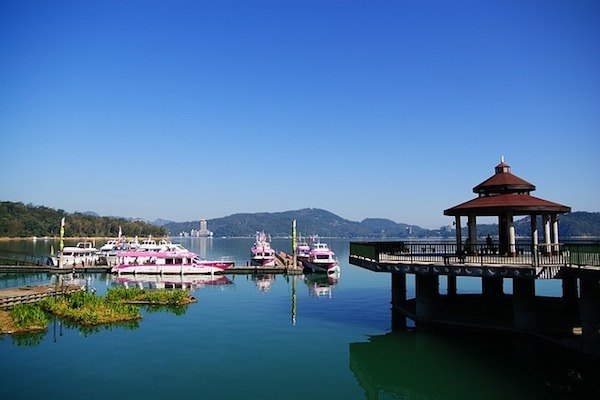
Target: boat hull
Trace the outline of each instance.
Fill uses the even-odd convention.
[[[251,265],[255,266],[268,267],[274,267],[275,265],[275,257],[252,257],[251,260]]]
[[[326,262],[320,263],[316,262],[312,262],[308,260],[303,260],[302,263],[304,269],[307,269],[313,272],[318,272],[330,274],[339,273],[340,271],[339,262]]]

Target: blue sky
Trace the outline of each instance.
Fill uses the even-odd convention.
[[[350,220],[377,217],[433,228],[453,222],[442,211],[473,197],[472,188],[490,176],[503,155],[515,174],[538,186],[534,195],[571,206],[574,211],[599,211],[600,134],[600,3],[593,1],[462,1],[284,1],[1,1],[0,11],[0,200],[25,202],[73,211],[93,210],[101,214],[187,221],[220,217],[240,212],[275,212],[309,207],[324,208]]]

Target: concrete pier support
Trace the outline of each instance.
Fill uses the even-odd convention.
[[[582,326],[582,336],[588,341],[600,342],[600,282],[597,280],[580,278],[580,311]]]
[[[421,275],[417,274],[415,277],[416,295],[416,316],[418,321],[429,321],[433,318],[435,310],[435,306],[437,299],[439,296],[439,276],[435,275]]]
[[[495,302],[502,298],[503,294],[503,278],[499,277],[482,277],[482,293],[485,299],[490,302]]]
[[[447,278],[447,296],[452,297],[456,297],[457,293],[457,278],[456,276],[448,275]]]
[[[406,287],[406,275],[402,273],[391,273],[391,289],[392,293],[391,298],[392,308],[392,329],[399,329],[406,328],[406,318],[400,309],[405,307],[406,301],[407,292]]]
[[[513,281],[513,301],[514,325],[516,329],[524,331],[534,331],[536,326],[535,305],[535,281],[532,279],[515,279]]]
[[[566,277],[562,279],[562,298],[565,310],[572,311],[576,309],[578,304],[578,288],[577,279],[573,277]]]

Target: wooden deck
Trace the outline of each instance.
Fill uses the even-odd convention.
[[[481,246],[473,247],[472,251],[468,253],[449,243],[415,242],[410,243],[400,242],[351,242],[349,260],[351,264],[378,272],[392,272],[446,275],[490,277],[552,279],[576,272],[579,275],[600,276],[600,255],[597,248],[585,248],[584,252],[572,252],[573,246],[546,252],[538,251],[532,252],[528,246],[518,246],[513,254],[501,254]]]
[[[11,308],[17,304],[37,302],[46,297],[72,293],[83,290],[82,286],[76,285],[64,285],[60,286],[56,285],[40,285],[38,286],[25,286],[13,288],[0,289],[0,308],[4,309]]]

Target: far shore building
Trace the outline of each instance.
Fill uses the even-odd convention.
[[[205,219],[201,219],[200,222],[200,229],[197,231],[193,230],[192,232],[192,236],[199,237],[211,237],[213,236],[213,232],[207,229],[207,222]]]

